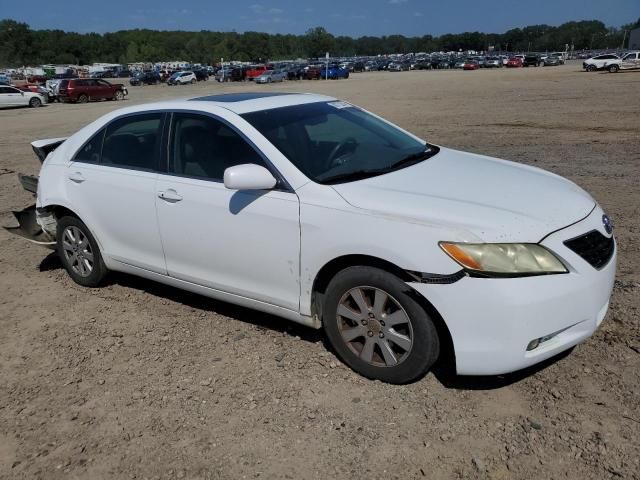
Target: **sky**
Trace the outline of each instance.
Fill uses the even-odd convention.
[[[126,29],[143,28],[171,30],[256,31],[272,33],[288,33],[301,34],[311,27],[322,26],[335,35],[346,35],[350,36],[403,34],[407,36],[436,35],[469,31],[500,33],[512,28],[536,24],[558,25],[567,21],[597,19],[609,26],[618,26],[635,21],[640,15],[640,0],[222,0],[93,0],[89,2],[56,2],[38,0],[22,1],[0,0],[0,18],[9,18],[28,23],[33,29],[60,29],[68,31],[101,33]]]

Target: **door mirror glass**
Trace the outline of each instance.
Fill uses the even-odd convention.
[[[259,165],[251,164],[244,164],[227,168],[224,172],[224,184],[226,188],[234,190],[269,190],[275,187],[277,182],[274,176],[266,168]]]

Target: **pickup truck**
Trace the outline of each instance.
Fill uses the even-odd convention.
[[[621,70],[629,70],[640,69],[640,51],[633,51],[635,52],[630,52],[625,55],[620,59],[612,63],[607,66],[607,70],[612,73],[615,73]]]

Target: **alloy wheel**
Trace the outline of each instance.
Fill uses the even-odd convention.
[[[351,289],[342,296],[338,305],[336,318],[342,339],[352,352],[362,360],[373,366],[382,367],[393,367],[405,360],[411,351],[413,344],[413,330],[410,318],[397,300],[387,292],[374,287],[360,286]]]
[[[62,239],[62,243],[65,259],[74,272],[83,277],[87,277],[92,273],[93,269],[94,255],[88,238],[77,226],[68,226],[63,232]]]

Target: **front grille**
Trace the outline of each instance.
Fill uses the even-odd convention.
[[[614,248],[614,241],[613,237],[607,237],[598,231],[594,230],[578,237],[565,241],[564,244],[570,249],[580,256],[596,269],[600,269],[606,265],[613,256]]]

